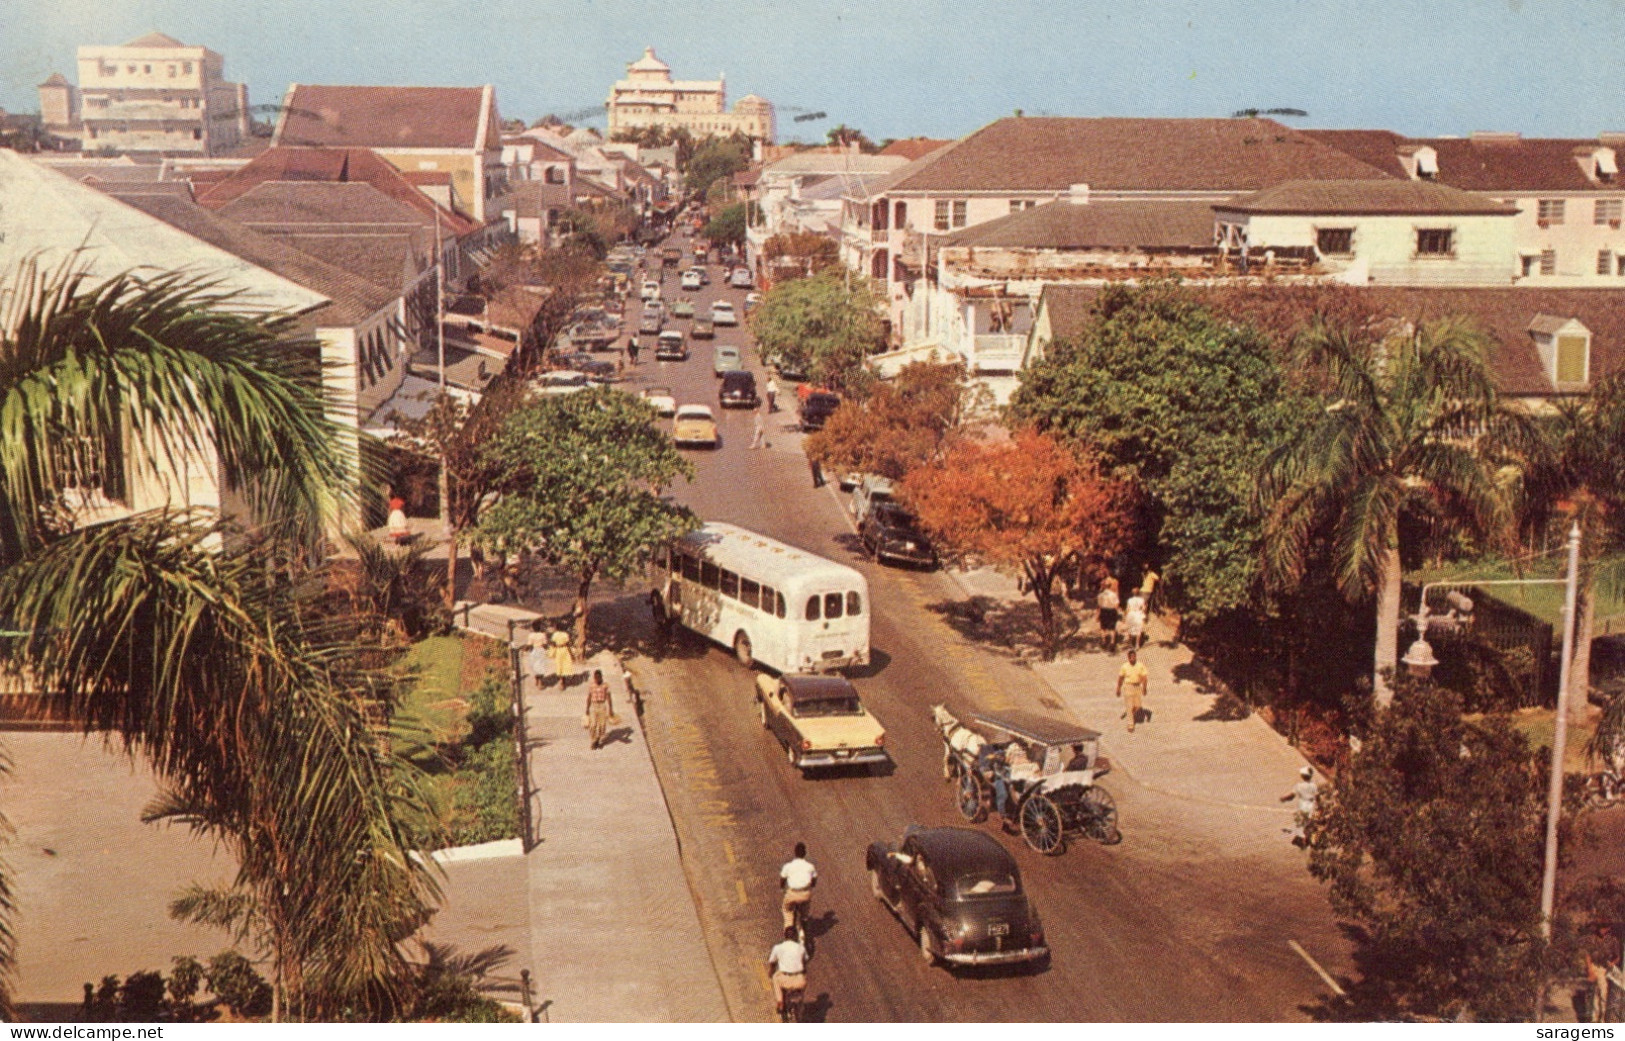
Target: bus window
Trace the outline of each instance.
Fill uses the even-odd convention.
[[[806,606],[806,620],[811,621],[818,621],[820,618],[820,598],[816,593],[808,599]]]
[[[724,596],[737,599],[739,595],[739,576],[734,572],[724,569],[720,573],[720,590]]]
[[[849,591],[846,595],[846,613],[850,616],[855,616],[861,614],[862,609],[861,596],[857,591]]]
[[[824,598],[824,615],[826,619],[833,619],[842,617],[843,598],[840,593],[827,593]]]
[[[682,575],[685,580],[698,582],[700,577],[700,562],[694,557],[684,553],[681,559]]]
[[[775,593],[775,606],[774,610],[777,618],[782,619],[786,618],[786,602],[782,593]]]
[[[739,595],[742,602],[749,607],[755,608],[759,607],[760,587],[757,581],[746,578],[742,578],[740,582],[740,591]]]
[[[708,561],[701,561],[700,583],[707,588],[714,590],[719,589],[719,569],[717,565]]]

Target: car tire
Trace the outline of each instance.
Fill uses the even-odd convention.
[[[751,641],[747,634],[743,632],[738,632],[735,637],[733,644],[736,660],[747,669],[754,669],[755,663]]]
[[[793,768],[798,766],[798,758],[796,750],[793,744],[786,742],[785,747],[787,761]]]

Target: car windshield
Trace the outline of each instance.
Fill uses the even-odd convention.
[[[799,717],[825,717],[862,715],[863,711],[860,700],[855,697],[824,697],[795,702],[794,714]]]
[[[875,513],[877,520],[882,526],[913,534],[918,531],[918,524],[915,518],[904,508],[891,502],[880,502],[875,505]]]
[[[671,397],[672,393],[670,388],[662,386],[648,387],[644,392],[644,396],[652,398]]]
[[[813,394],[808,398],[807,405],[812,408],[817,409],[832,410],[840,405],[840,399],[834,395],[828,394]]]
[[[678,411],[676,418],[680,420],[686,419],[697,420],[709,420],[712,418],[709,409],[700,407],[685,406]]]
[[[998,868],[991,868],[968,871],[954,879],[954,891],[959,898],[968,898],[1014,894],[1020,890],[1015,875],[1006,870]]]

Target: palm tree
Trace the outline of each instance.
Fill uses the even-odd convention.
[[[1534,437],[1526,450],[1519,525],[1527,535],[1538,535],[1556,525],[1566,532],[1574,523],[1580,527],[1583,559],[1579,581],[1577,619],[1568,706],[1571,721],[1582,722],[1587,713],[1590,678],[1590,648],[1594,626],[1597,563],[1609,552],[1618,550],[1625,535],[1625,458],[1620,451],[1625,442],[1625,375],[1616,374],[1598,384],[1584,399],[1559,401],[1552,415],[1542,417],[1533,425]]]
[[[1418,512],[1464,520],[1481,531],[1496,531],[1506,509],[1486,446],[1510,418],[1499,402],[1486,359],[1486,337],[1457,319],[1410,323],[1405,331],[1380,339],[1365,331],[1316,322],[1298,340],[1300,358],[1322,377],[1328,402],[1319,416],[1269,455],[1259,485],[1259,502],[1266,515],[1266,573],[1276,581],[1300,578],[1313,541],[1328,528],[1337,586],[1351,600],[1376,595],[1376,623],[1373,686],[1380,704],[1391,702],[1392,691],[1385,673],[1395,667],[1402,592],[1401,517]]]
[[[280,321],[229,313],[230,299],[208,284],[170,276],[144,282],[125,275],[94,286],[82,267],[24,265],[10,281],[0,332],[0,616],[8,622],[7,656],[40,690],[57,692],[87,728],[148,757],[171,790],[168,806],[225,843],[238,860],[237,887],[254,897],[261,920],[272,923],[273,960],[296,1014],[385,1005],[406,971],[397,943],[423,916],[433,889],[407,838],[415,795],[366,718],[369,686],[353,673],[345,645],[311,619],[305,584],[292,581],[339,501],[347,474],[321,397],[318,351]],[[210,458],[249,509],[247,531],[208,513],[159,510],[93,525],[76,525],[69,489],[118,485],[143,471]],[[12,966],[5,885],[0,879],[0,973]]]

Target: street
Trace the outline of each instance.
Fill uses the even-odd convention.
[[[619,600],[598,606],[594,631],[613,629],[654,658],[646,723],[711,951],[735,1020],[760,1020],[772,1015],[764,958],[778,930],[778,867],[803,840],[821,873],[813,903],[808,1002],[811,1018],[833,1021],[1030,1020],[1140,1021],[1299,1020],[1325,990],[1313,968],[1288,945],[1294,940],[1334,973],[1343,969],[1344,949],[1320,888],[1270,822],[1216,800],[1196,806],[1113,774],[1103,782],[1118,802],[1125,842],[1113,848],[1075,841],[1061,858],[1041,858],[1015,836],[999,837],[1019,862],[1054,951],[1050,968],[950,972],[925,966],[908,932],[870,895],[863,854],[871,840],[898,840],[907,824],[963,825],[941,772],[941,743],[930,719],[930,705],[942,702],[957,710],[1019,708],[1058,715],[1063,707],[1019,661],[966,641],[943,620],[943,608],[965,596],[948,575],[879,566],[857,551],[841,494],[812,487],[795,424],[793,383],[783,386],[763,450],[751,450],[752,414],[717,408],[710,343],[699,341],[687,362],[656,363],[647,352],[624,386],[669,385],[679,403],[710,403],[719,417],[721,449],[691,452],[696,479],[673,493],[705,519],[736,523],[860,569],[870,581],[873,661],[852,677],[868,706],[884,722],[895,769],[869,774],[800,777],[763,733],[750,700],[752,679],[726,652],[687,633],[660,647],[635,582]],[[710,287],[685,294],[669,268],[663,289],[667,302],[687,295],[705,316],[713,299],[730,299],[743,315],[744,290],[727,289],[715,264]],[[723,327],[713,344],[740,345],[761,386],[767,378],[744,330]],[[640,309],[634,300],[625,319],[633,329]]]

